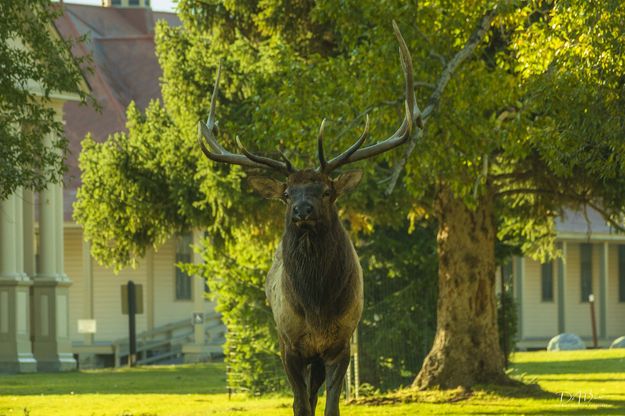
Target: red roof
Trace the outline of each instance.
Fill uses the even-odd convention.
[[[74,38],[87,34],[89,40],[73,48],[72,53],[76,56],[92,55],[94,73],[84,75],[100,108],[99,112],[87,106],[72,102],[67,102],[64,107],[66,136],[69,141],[68,170],[65,179],[65,221],[71,221],[72,204],[75,198],[75,192],[80,183],[80,173],[77,160],[83,138],[89,133],[98,141],[103,141],[114,132],[125,131],[125,113],[127,105],[134,100],[139,110],[144,110],[152,99],[161,99],[159,80],[162,72],[155,54],[154,29],[157,20],[163,19],[173,26],[181,24],[178,18],[174,13],[155,12],[147,8],[120,8],[83,5],[64,3],[64,13],[55,23],[58,31],[65,39]]]

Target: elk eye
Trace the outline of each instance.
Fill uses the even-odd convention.
[[[331,194],[330,190],[325,190],[322,195],[324,197],[329,197]]]

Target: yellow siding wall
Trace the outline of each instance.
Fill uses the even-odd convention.
[[[625,302],[619,302],[618,262],[618,249],[616,244],[611,244],[609,250],[608,268],[609,272],[608,278],[607,297],[607,310],[606,329],[608,338],[611,339],[625,335]]]
[[[73,340],[82,339],[82,334],[78,334],[77,329],[77,325],[78,319],[83,319],[84,303],[83,265],[82,250],[82,233],[80,229],[76,228],[66,228],[64,234],[64,262],[65,272],[73,283],[69,288],[69,322],[70,338]]]
[[[557,269],[554,264],[553,276],[554,284],[554,301],[550,302],[542,302],[542,295],[541,270],[541,264],[529,258],[524,258],[524,270],[523,293],[522,297],[523,303],[523,315],[522,319],[523,325],[523,338],[550,337],[557,335],[558,327],[557,302],[556,304],[558,290],[557,283]]]
[[[590,316],[590,307],[588,302],[581,302],[581,270],[580,243],[567,243],[566,274],[565,331],[574,333],[583,337],[592,337],[592,330]],[[593,244],[592,253],[592,271],[593,275],[592,284],[593,293],[598,301],[599,290],[600,286],[599,276],[601,257],[600,244]],[[597,322],[597,331],[599,331],[600,321],[598,302],[595,305],[595,310]]]
[[[192,301],[175,301],[175,245],[174,241],[169,241],[161,247],[154,254],[154,274],[159,277],[154,281],[154,293],[155,303],[154,318],[155,326],[159,326],[169,322],[180,320],[190,316],[193,303]]]
[[[125,268],[117,276],[112,271],[99,265],[93,260],[94,311],[97,329],[94,339],[95,342],[108,342],[128,336],[128,315],[122,315],[121,294],[121,286],[132,280],[137,284],[143,285],[143,314],[136,316],[137,332],[148,330],[147,314],[150,309],[147,302],[153,302],[154,317],[152,322],[156,327],[169,323],[192,317],[194,310],[194,301],[175,301],[175,243],[172,239],[152,255],[153,281],[148,283],[148,267],[146,259],[140,259],[137,269]],[[86,296],[84,283],[82,249],[82,231],[78,228],[65,228],[65,269],[72,282],[70,289],[70,324],[72,341],[83,341],[85,336],[77,333],[77,320],[87,318],[84,314]],[[203,304],[205,314],[213,310],[213,304],[205,300]],[[153,299],[150,298],[149,283],[153,284]]]
[[[581,268],[580,261],[580,246],[576,243],[567,243],[566,269],[565,316],[565,331],[575,333],[581,336],[580,330],[585,333],[588,322],[588,309],[587,304],[580,303],[580,272]]]
[[[138,333],[147,330],[146,319],[146,289],[147,275],[145,262],[142,258],[135,269],[125,268],[116,276],[113,271],[100,266],[94,260],[93,265],[94,312],[97,323],[97,332],[95,336],[95,341],[109,341],[128,336],[128,316],[122,314],[121,287],[130,280],[137,284],[143,285],[143,314],[136,314],[136,329]]]
[[[191,319],[194,308],[193,299],[189,300],[175,300],[175,265],[176,245],[174,240],[170,240],[154,253],[154,273],[155,277],[154,288],[154,293],[155,303],[154,314],[155,318],[154,323],[156,327],[171,322],[187,319]],[[205,306],[205,312],[207,312],[208,302],[204,302]],[[196,294],[192,293],[192,297]]]

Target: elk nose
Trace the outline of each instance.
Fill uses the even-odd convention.
[[[293,209],[293,215],[295,220],[305,220],[310,218],[312,214],[313,210],[313,208],[311,204],[307,203],[301,203],[299,204],[294,206]]]

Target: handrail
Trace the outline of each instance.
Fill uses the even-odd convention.
[[[178,321],[172,322],[137,334],[137,346],[136,351],[138,360],[137,363],[146,363],[159,360],[155,357],[146,357],[147,351],[169,346],[170,350],[181,345],[192,336],[194,329],[194,325],[190,318]],[[115,339],[111,344],[113,350],[115,367],[121,367],[121,357],[129,354],[129,337]],[[220,314],[213,312],[206,314],[205,319],[206,332],[219,326],[219,322]],[[165,358],[173,355],[172,350],[158,355]],[[187,329],[183,334],[174,336],[174,332],[178,332]],[[154,339],[164,335],[166,339]]]
[[[136,335],[138,339],[139,338],[150,338],[154,337],[158,334],[160,334],[172,331],[186,327],[192,327],[192,322],[188,319],[183,320],[169,323],[159,327],[144,331]],[[129,344],[129,337],[124,337],[112,341],[112,344]]]

